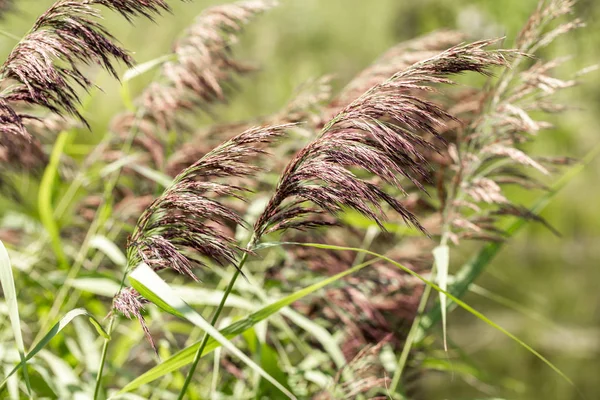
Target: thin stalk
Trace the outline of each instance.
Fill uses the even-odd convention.
[[[69,263],[65,254],[64,249],[60,235],[60,230],[56,221],[53,217],[52,193],[54,188],[54,183],[62,155],[69,136],[69,131],[63,131],[58,136],[54,144],[49,161],[42,178],[38,195],[38,207],[40,219],[50,238],[51,246],[61,268],[65,269],[69,269]]]
[[[106,359],[109,345],[111,339],[115,324],[116,316],[114,312],[111,312],[110,317],[109,325],[107,331],[108,337],[104,341],[96,379],[94,394],[93,400],[97,400],[100,392],[102,378]],[[120,283],[120,287],[117,293],[120,293],[124,287],[129,268],[126,268]]]
[[[76,278],[82,268],[89,250],[89,245],[93,237],[99,232],[102,225],[101,216],[101,212],[108,203],[112,195],[113,190],[116,186],[121,176],[121,169],[115,171],[109,176],[104,188],[102,201],[98,208],[93,220],[85,236],[77,254],[74,262],[63,284],[59,290],[50,311],[42,320],[40,324],[41,328],[34,341],[35,342],[41,339],[41,335],[47,330],[49,322],[56,317],[71,289],[71,281]],[[139,125],[146,110],[141,106],[137,111],[134,121],[121,148],[121,153],[128,153],[132,149],[135,138],[139,131]],[[83,174],[82,179],[74,181],[67,191],[71,194],[71,187],[74,187],[74,193],[83,182]],[[60,212],[64,212],[67,205],[61,202]]]
[[[112,333],[114,326],[115,319],[113,314],[113,316],[111,316],[107,332],[109,336],[109,338],[104,339],[102,350],[101,357],[97,374],[93,399],[97,400],[100,392],[103,373],[109,344],[110,340],[110,336]]]
[[[9,32],[2,30],[0,30],[0,35],[1,35],[14,40],[18,43],[23,39]]]
[[[234,286],[237,279],[241,273],[241,270],[246,262],[249,254],[249,253],[245,251],[224,293],[220,303],[212,318],[211,323],[212,326],[216,326],[219,317],[225,305],[226,301]],[[210,337],[206,331],[200,345],[195,355],[181,390],[178,397],[178,400],[182,400],[185,396],[192,379],[197,366]],[[250,250],[254,247],[258,239],[253,235],[249,242],[247,249]]]
[[[423,316],[432,290],[431,286],[427,284],[421,297],[417,312],[417,315],[413,321],[412,325],[403,348],[389,388],[389,393],[395,393],[397,390],[405,367],[411,350],[420,328],[421,320]],[[432,274],[434,274],[434,270],[432,268]]]

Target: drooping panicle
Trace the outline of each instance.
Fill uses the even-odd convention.
[[[132,60],[127,51],[117,44],[112,36],[98,21],[101,16],[100,11],[92,6],[97,5],[104,6],[121,14],[128,19],[138,15],[150,16],[162,9],[166,9],[166,4],[160,0],[146,1],[120,0],[115,1],[101,0],[80,1],[76,0],[59,0],[37,19],[29,34],[18,43],[0,69],[3,78],[16,82],[4,97],[8,101],[20,101],[41,106],[59,114],[65,112],[82,118],[77,109],[79,99],[76,86],[80,86],[87,89],[92,85],[82,70],[82,66],[94,64],[99,65],[117,78],[113,58],[131,66]]]
[[[558,104],[551,98],[556,92],[576,85],[576,78],[564,80],[553,76],[553,71],[565,61],[565,57],[546,61],[538,57],[534,63],[525,64],[524,60],[537,56],[536,51],[550,43],[560,36],[583,25],[581,21],[576,19],[562,23],[554,24],[560,18],[571,13],[575,2],[570,0],[542,0],[515,41],[516,57],[511,61],[510,66],[494,85],[489,85],[482,99],[486,103],[479,114],[465,127],[461,136],[464,140],[451,146],[449,153],[452,162],[449,169],[453,175],[446,180],[453,183],[445,212],[448,238],[457,243],[462,238],[498,241],[503,240],[504,232],[498,228],[498,219],[506,214],[543,223],[556,233],[544,220],[532,214],[525,208],[515,204],[504,194],[503,185],[517,185],[525,189],[544,188],[537,178],[530,173],[535,170],[540,175],[549,175],[551,164],[544,159],[533,156],[522,144],[535,138],[540,131],[552,127],[551,123],[535,118],[548,113],[560,112],[569,107]]]
[[[143,124],[145,128],[142,133],[157,137],[157,133],[186,127],[185,117],[191,111],[206,109],[209,104],[225,99],[226,86],[238,75],[254,69],[235,59],[232,54],[231,47],[246,24],[258,15],[273,7],[276,2],[265,0],[250,0],[208,8],[199,15],[194,23],[188,27],[173,47],[173,58],[162,65],[160,77],[144,90],[139,99],[142,110],[141,124],[138,113],[126,113],[118,117],[113,126],[120,131],[127,131],[133,126]]]
[[[23,104],[30,106],[39,106],[59,115],[70,114],[86,122],[78,110],[80,100],[78,88],[89,89],[93,84],[86,76],[83,69],[90,65],[98,65],[116,77],[115,60],[131,66],[132,60],[127,51],[117,44],[114,38],[99,22],[101,16],[100,11],[93,6],[103,6],[122,15],[129,20],[138,15],[150,17],[168,8],[164,0],[58,0],[38,18],[29,32],[14,48],[0,68],[0,79],[5,89],[1,96],[1,110],[3,122],[3,135],[1,146],[9,152],[16,148],[15,143],[21,143],[18,147],[36,157],[41,147],[38,139],[28,134],[25,128],[25,120],[34,118],[30,115],[18,111]],[[44,165],[45,157],[40,157],[36,165]],[[9,159],[16,159],[20,155],[11,153]]]
[[[33,171],[46,162],[47,158],[41,147],[40,142],[30,135],[25,126],[24,118],[17,113],[4,99],[0,98],[0,165],[7,166],[19,166],[21,169]]]
[[[246,189],[232,185],[227,182],[219,183],[216,179],[250,176],[260,168],[248,163],[248,161],[264,152],[262,144],[267,144],[281,136],[288,125],[250,129],[228,141],[207,154],[201,159],[178,175],[171,186],[144,211],[129,242],[128,251],[129,265],[134,266],[143,261],[158,270],[166,268],[171,268],[194,279],[191,269],[194,264],[205,265],[200,259],[187,257],[179,250],[186,248],[194,250],[196,254],[206,257],[220,264],[235,263],[239,248],[235,243],[235,239],[220,233],[209,221],[218,224],[229,222],[239,225],[243,223],[242,218],[235,211],[218,201],[217,197],[233,197],[241,199]]]
[[[456,46],[436,56],[416,64],[396,74],[386,81],[372,88],[345,108],[326,125],[319,137],[300,151],[288,165],[281,178],[276,191],[255,227],[257,235],[290,228],[300,229],[317,226],[321,223],[310,218],[316,211],[336,214],[347,208],[355,210],[375,221],[382,227],[385,216],[382,203],[386,203],[407,222],[421,228],[417,219],[384,185],[389,185],[402,192],[401,177],[408,179],[416,186],[424,190],[422,180],[427,177],[428,168],[422,149],[434,149],[438,129],[453,117],[434,102],[418,97],[414,92],[427,93],[435,90],[431,85],[453,83],[447,76],[466,71],[489,74],[492,66],[506,65],[505,52],[484,50],[495,41],[479,41],[471,44]],[[357,169],[377,178],[381,183],[359,178]]]
[[[205,266],[210,262],[222,265],[232,264],[236,266],[238,256],[245,251],[237,243],[232,233],[225,229],[226,225],[245,226],[241,215],[223,200],[232,198],[242,200],[248,189],[232,183],[232,179],[251,176],[261,168],[249,162],[266,153],[265,147],[284,134],[291,125],[280,125],[250,129],[217,147],[177,176],[170,187],[143,212],[128,242],[127,253],[128,265],[132,267],[144,262],[156,271],[170,269],[195,280],[197,279],[192,270],[196,266]],[[114,304],[116,309],[128,316],[139,315],[138,302],[120,299],[124,296],[131,296],[132,292],[128,291],[118,295]]]

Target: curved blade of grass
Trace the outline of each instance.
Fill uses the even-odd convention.
[[[345,358],[338,344],[331,333],[324,328],[303,315],[289,308],[281,310],[282,315],[291,320],[294,324],[307,332],[312,336],[318,340],[330,356],[337,368],[343,368],[347,363]]]
[[[297,398],[278,381],[252,360],[199,314],[178,297],[174,290],[163,280],[147,265],[142,263],[130,274],[129,279],[133,287],[144,297],[157,305],[164,310],[172,314],[187,320],[205,331],[225,348],[240,359],[247,365],[292,400]]]
[[[169,61],[174,61],[177,57],[174,53],[161,56],[140,64],[134,66],[130,68],[125,71],[122,78],[122,82],[124,83],[128,82],[137,77],[145,73],[150,71],[159,66]]]
[[[90,241],[89,246],[98,250],[105,254],[114,264],[118,266],[125,267],[126,263],[126,257],[116,244],[110,240],[106,236],[100,235],[95,235]]]
[[[448,291],[456,297],[461,297],[468,291],[470,286],[485,269],[504,245],[504,242],[493,242],[485,245],[477,254],[461,267],[455,276],[455,281],[449,287]],[[600,154],[600,143],[591,150],[586,155],[581,162],[571,168],[556,181],[549,191],[540,196],[530,209],[530,213],[538,214],[551,202],[555,195],[559,192],[592,161]],[[434,325],[438,323],[442,316],[442,305],[438,302],[432,308],[421,320],[420,328],[416,336],[415,340],[420,341],[424,336]],[[517,219],[505,230],[507,239],[513,236],[526,225],[527,221],[523,219]],[[445,307],[446,310],[450,310],[456,305],[450,302]]]
[[[132,164],[130,167],[135,171],[146,178],[162,186],[162,187],[167,188],[171,186],[173,179],[169,176],[160,172],[147,167],[140,164]]]
[[[469,288],[470,292],[488,299],[504,307],[509,308],[529,318],[554,329],[558,329],[556,325],[553,321],[534,311],[523,306],[519,302],[500,295],[478,285],[473,283]]]
[[[44,227],[49,234],[53,250],[61,267],[67,269],[68,265],[67,259],[63,249],[58,226],[54,217],[52,202],[52,196],[55,180],[60,162],[60,158],[63,153],[68,137],[68,132],[64,131],[58,135],[53,147],[48,164],[45,169],[40,185],[38,196],[38,207],[41,221]]]
[[[185,302],[191,305],[214,306],[218,305],[223,296],[224,290],[213,290],[180,285],[170,285]],[[101,277],[92,277],[88,278],[77,278],[68,282],[75,289],[112,299],[115,293],[119,292],[120,287],[119,283],[107,278]],[[257,308],[256,304],[240,296],[234,295],[230,295],[227,300],[226,307],[231,307],[248,311],[253,311]]]
[[[315,243],[297,243],[289,242],[280,244],[285,245],[295,245],[309,247],[332,250],[360,252],[377,257],[388,262],[416,278],[440,293],[444,294],[459,306],[479,319],[507,336],[523,347],[538,358],[570,384],[575,387],[573,381],[557,367],[542,355],[530,346],[508,331],[486,317],[481,313],[447,291],[442,289],[437,285],[421,276],[421,275],[383,255],[364,249],[330,245]]]
[[[87,316],[90,322],[95,328],[99,335],[105,338],[110,338],[104,330],[99,322],[95,318],[95,317],[86,310],[82,308],[78,308],[70,311],[57,323],[49,331],[25,357],[5,378],[0,385],[0,389],[4,387],[9,377],[25,365],[25,363],[31,359],[37,354],[75,318],[79,316]]]
[[[140,154],[134,153],[121,158],[105,166],[100,170],[99,175],[101,178],[105,178],[114,173],[121,170],[126,166],[133,164],[140,159]]]
[[[220,331],[228,340],[239,335],[293,303],[327,286],[372,264],[375,260],[371,260],[309,286],[300,290],[264,307],[245,318],[227,327]],[[135,379],[124,387],[118,394],[133,391],[143,385],[158,379],[191,363],[200,345],[200,340],[172,356]],[[220,346],[218,342],[211,337],[203,352],[202,356],[208,354]]]
[[[168,54],[156,58],[135,66],[125,71],[121,80],[121,97],[125,105],[128,110],[134,112],[136,108],[133,103],[130,88],[129,82],[134,79],[160,66],[166,62],[173,60],[178,57],[174,54]]]
[[[446,245],[440,245],[433,250],[433,254],[437,273],[437,280],[441,289],[447,292],[448,284],[449,252],[449,247]],[[447,323],[446,306],[447,300],[446,295],[441,292],[439,294],[439,299],[441,307],[442,315],[443,339],[444,348],[446,352],[448,351],[447,342]]]
[[[26,366],[24,341],[22,335],[19,312],[18,309],[18,302],[10,258],[6,249],[2,241],[0,239],[0,282],[8,310],[9,317],[17,349],[22,363]],[[32,392],[27,368],[23,369],[26,386],[30,397]]]

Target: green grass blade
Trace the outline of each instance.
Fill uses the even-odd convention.
[[[58,136],[53,147],[48,164],[45,169],[40,185],[38,196],[38,206],[41,222],[49,234],[53,250],[61,267],[66,268],[69,266],[64,252],[59,229],[54,216],[52,201],[52,197],[55,181],[60,163],[60,159],[68,138],[68,132],[63,131]]]
[[[446,245],[440,245],[433,250],[433,254],[437,273],[437,278],[439,285],[442,290],[447,291],[448,285],[449,252],[449,247]],[[447,342],[447,322],[446,307],[447,299],[444,293],[440,292],[439,297],[442,313],[443,341],[445,351],[448,351]]]
[[[140,64],[134,66],[126,70],[123,75],[122,80],[123,83],[128,82],[135,78],[142,75],[167,62],[175,60],[178,57],[174,54],[169,54],[161,56]]]
[[[55,337],[75,318],[79,316],[87,316],[90,322],[96,329],[100,336],[107,338],[109,337],[100,324],[87,310],[80,308],[69,311],[58,323],[56,323],[49,331],[25,357],[23,361],[22,361],[7,375],[2,383],[0,383],[0,389],[4,387],[9,377],[25,365],[25,363],[31,359],[37,354]]]
[[[224,295],[224,290],[213,290],[195,287],[180,285],[170,285],[188,305],[217,306]],[[113,299],[115,293],[119,291],[120,287],[119,283],[110,279],[102,277],[86,277],[74,279],[69,282],[70,286],[78,290]],[[230,295],[227,300],[225,306],[252,312],[257,309],[257,304],[237,295]]]
[[[373,263],[371,261],[359,265],[300,290],[262,308],[244,319],[237,322],[227,327],[220,331],[222,335],[229,339],[238,336],[293,303],[315,292],[320,289],[360,270]],[[151,382],[179,369],[192,362],[195,354],[201,342],[196,342],[167,359],[132,381],[122,389],[119,393],[123,393],[135,390],[141,386]],[[202,356],[204,356],[219,347],[219,343],[211,338],[206,346]]]
[[[125,167],[135,163],[139,161],[141,155],[134,153],[121,158],[105,166],[99,171],[99,175],[101,178],[105,178],[118,171],[119,171]]]
[[[284,394],[291,399],[297,398],[277,380],[251,359],[199,314],[178,297],[174,290],[149,267],[145,264],[141,264],[132,272],[129,278],[132,285],[144,297],[170,313],[185,319],[202,329],[217,341],[224,347]]]
[[[98,250],[105,254],[114,264],[121,267],[125,267],[127,262],[126,257],[116,244],[110,240],[105,236],[101,235],[97,235],[92,237],[89,244],[90,247]]]
[[[25,355],[25,349],[22,334],[18,306],[18,302],[12,269],[12,267],[8,253],[2,241],[0,239],[0,284],[1,284],[8,310],[9,317],[18,352],[22,363],[26,366]],[[26,386],[30,397],[32,392],[27,368],[23,369]]]
[[[140,164],[132,164],[130,167],[135,171],[146,178],[162,186],[163,188],[167,188],[171,186],[173,179],[169,176],[158,171],[152,169]]]
[[[280,312],[297,326],[309,333],[320,342],[326,352],[329,354],[337,368],[343,368],[347,363],[343,353],[332,334],[324,328],[303,315],[289,308],[284,308]]]
[[[281,243],[286,244],[310,247],[332,250],[360,252],[377,257],[388,262],[416,278],[420,280],[433,289],[444,294],[462,308],[487,324],[501,332],[523,347],[542,361],[566,381],[573,386],[575,386],[571,379],[557,367],[542,355],[530,346],[508,331],[489,319],[479,312],[449,292],[442,289],[432,282],[426,279],[419,274],[387,257],[383,255],[364,249],[347,247],[313,243]]]
[[[493,292],[476,284],[472,284],[469,289],[471,293],[479,295],[502,306],[513,310],[530,319],[545,325],[551,328],[557,329],[556,325],[553,321],[534,311],[525,307],[519,302],[500,295]]]
[[[456,297],[462,297],[468,291],[470,286],[481,274],[501,249],[505,242],[493,242],[485,245],[477,254],[461,267],[455,276],[455,281],[449,287],[448,291]],[[539,197],[530,210],[534,214],[539,214],[552,200],[557,193],[558,193],[596,157],[600,154],[600,144],[594,147],[591,151],[587,153],[580,163],[569,169],[549,190]],[[433,326],[439,322],[442,316],[442,307],[438,301],[432,308],[421,320],[421,328],[416,336],[416,341],[420,341],[424,336]],[[527,221],[523,219],[516,219],[506,230],[506,234],[507,238],[512,237],[526,225]],[[450,302],[445,306],[446,310],[452,309],[455,305]]]

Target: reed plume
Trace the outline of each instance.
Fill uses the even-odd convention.
[[[152,82],[137,99],[140,108],[139,112],[128,112],[118,116],[113,122],[113,130],[124,135],[134,128],[143,134],[136,138],[136,144],[147,151],[156,165],[162,167],[164,156],[164,139],[161,134],[171,131],[190,131],[185,118],[192,116],[199,110],[207,111],[212,103],[224,101],[228,85],[232,84],[236,76],[248,73],[255,69],[234,57],[231,49],[245,25],[257,16],[275,6],[276,2],[268,0],[249,0],[208,8],[200,14],[192,25],[188,27],[174,46],[170,59],[162,65],[159,78]]]
[[[561,80],[551,75],[552,70],[564,62],[564,58],[547,61],[539,59],[527,66],[525,61],[535,57],[537,51],[546,46],[560,36],[584,25],[578,18],[552,28],[552,23],[563,16],[571,13],[575,2],[568,0],[542,0],[516,39],[516,56],[509,67],[482,97],[481,112],[475,115],[458,133],[459,140],[449,148],[451,175],[445,180],[449,183],[444,190],[442,209],[444,217],[444,231],[442,241],[450,240],[456,243],[462,238],[497,241],[503,240],[504,232],[497,227],[498,220],[503,216],[509,215],[540,222],[554,231],[542,218],[531,213],[524,207],[514,203],[503,194],[503,186],[515,185],[528,189],[545,187],[530,171],[535,170],[539,174],[547,176],[553,163],[561,165],[563,159],[536,158],[528,154],[521,145],[534,139],[541,130],[551,128],[551,123],[534,119],[531,115],[559,112],[566,108],[549,99],[555,92],[576,85],[575,79]]]
[[[427,180],[428,170],[427,163],[420,149],[435,149],[436,145],[431,140],[440,139],[437,130],[448,120],[452,120],[452,116],[433,102],[419,98],[408,91],[430,92],[434,90],[432,85],[453,83],[447,76],[466,71],[488,74],[490,67],[506,65],[505,53],[500,51],[488,51],[484,49],[495,41],[481,41],[466,45],[457,46],[396,74],[388,80],[374,87],[345,108],[325,126],[319,137],[299,152],[288,165],[265,211],[256,223],[255,230],[260,237],[266,233],[292,228],[304,229],[322,225],[320,221],[309,219],[311,215],[324,212],[335,215],[345,209],[352,209],[375,221],[382,229],[385,216],[381,203],[386,203],[408,223],[422,229],[418,220],[402,203],[383,189],[381,185],[359,178],[350,168],[357,168],[377,177],[383,182],[403,192],[399,177],[402,176],[419,188],[425,190],[422,179]],[[307,206],[306,202],[314,204],[317,208]]]
[[[157,271],[169,269],[197,281],[193,268],[207,266],[209,262],[221,265],[232,264],[236,266],[238,256],[242,253],[249,251],[239,246],[234,237],[222,228],[229,223],[238,226],[244,227],[243,217],[219,199],[235,198],[242,201],[248,189],[231,184],[231,179],[238,177],[250,177],[260,169],[248,162],[265,153],[264,147],[268,145],[284,134],[289,125],[253,128],[237,136],[217,147],[184,171],[175,178],[173,184],[142,213],[127,246],[127,265],[133,267],[143,262]],[[149,339],[153,343],[141,316],[142,298],[132,289],[123,290],[115,299],[113,307],[130,318],[134,316],[140,320]]]
[[[18,105],[38,106],[58,115],[70,114],[87,124],[84,118],[77,109],[81,99],[77,88],[89,89],[93,83],[86,77],[83,66],[98,65],[116,77],[115,60],[131,66],[133,61],[127,51],[118,45],[113,37],[98,21],[101,17],[100,11],[94,6],[102,6],[120,14],[128,20],[140,15],[149,18],[163,10],[168,10],[167,4],[161,0],[58,0],[38,18],[29,32],[15,47],[0,68],[0,78],[2,86],[6,88],[1,95],[0,116],[3,122],[3,129],[0,147],[4,153],[11,154],[3,158],[10,160],[17,160],[22,156],[14,151],[28,152],[37,166],[45,164],[45,157],[40,153],[41,144],[25,129],[26,121],[35,117],[29,114],[16,111]]]

